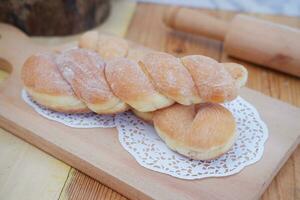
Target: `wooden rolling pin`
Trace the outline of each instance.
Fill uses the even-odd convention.
[[[235,16],[231,22],[227,22],[191,9],[183,8],[171,8],[165,13],[164,20],[167,26],[180,31],[188,32],[205,36],[215,39],[223,41],[225,50],[231,56],[258,64],[283,72],[300,77],[300,30],[286,26],[277,24],[241,14]]]

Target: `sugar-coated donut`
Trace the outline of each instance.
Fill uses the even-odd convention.
[[[78,47],[93,50],[98,52],[101,58],[105,60],[108,60],[119,57],[124,57],[128,54],[129,45],[127,41],[119,37],[107,34],[100,34],[96,31],[89,31],[85,33],[80,37]]]
[[[244,86],[246,84],[248,76],[248,72],[246,68],[239,64],[235,63],[221,63],[225,68],[231,75],[235,80],[235,82],[238,88],[240,88]]]
[[[215,60],[211,58],[205,56],[197,55],[189,55],[191,56],[186,56],[181,59],[184,65],[192,76],[195,83],[198,89],[199,94],[202,102],[214,102],[218,103],[221,102],[230,101],[236,98],[238,93],[238,87],[235,83],[234,79],[221,63],[219,63]]]
[[[71,87],[63,78],[59,72],[57,68],[57,64],[55,61],[56,54],[48,53],[39,54],[33,55],[27,59],[22,68],[21,75],[22,80],[26,90],[33,100],[46,107],[55,111],[70,113],[75,113],[88,112],[89,110],[85,104],[75,95]]]
[[[166,107],[174,103],[174,101],[162,95],[156,91],[151,82],[145,74],[137,63],[125,58],[115,58],[107,63],[107,65],[105,68],[105,75],[110,87],[115,95],[123,101],[128,104],[132,107],[141,112],[147,112],[159,109],[163,107]]]
[[[152,52],[154,52],[154,50],[144,47],[139,45],[133,44],[130,43],[127,55],[127,58],[137,63],[143,59],[146,55]]]
[[[97,31],[89,31],[85,33],[80,37],[78,44],[79,47],[81,48],[90,49],[96,51],[98,46],[98,42],[97,44],[99,37],[99,35]]]
[[[100,36],[99,34],[97,45],[97,51],[101,57],[102,58],[105,60],[109,60],[115,58],[121,57],[125,57],[127,55],[128,49],[129,48],[128,45],[127,41],[121,38],[110,35],[101,34]]]
[[[128,109],[128,105],[118,98],[112,93],[110,88],[106,81],[104,71],[105,63],[99,56],[96,52],[91,51],[83,49],[71,49],[63,52],[57,56],[56,61],[58,65],[58,68],[62,75],[72,87],[77,97],[81,100],[87,105],[89,109],[97,113],[102,114],[110,114],[124,111]]]
[[[232,146],[234,142],[236,134],[236,126],[234,118],[229,110],[218,104],[210,103],[204,103],[197,106],[185,106],[177,104],[154,112],[153,121],[155,128],[160,137],[164,140],[168,147],[177,152],[190,158],[200,160],[209,160],[218,157],[228,151]]]
[[[50,109],[68,112],[82,112],[91,110],[100,114],[111,114],[125,111],[131,107],[140,112],[151,112],[169,106],[175,102],[184,105],[189,105],[207,102],[220,103],[232,100],[237,97],[238,89],[246,84],[247,78],[247,71],[243,66],[233,63],[220,63],[213,59],[199,55],[186,56],[182,58],[177,58],[169,54],[152,50],[115,36],[104,34],[99,34],[95,31],[90,31],[82,35],[79,41],[79,49],[67,50],[54,55],[28,59],[24,65],[23,76],[24,85],[29,94],[39,103]],[[61,97],[52,92],[53,88],[61,93]],[[34,76],[34,81],[31,80],[31,72]],[[46,68],[41,67],[45,62]],[[41,60],[40,63],[33,60]],[[49,84],[50,80],[55,82]]]
[[[185,105],[189,105],[201,102],[195,85],[191,76],[186,68],[184,67],[179,59],[169,54],[162,52],[151,52],[146,55],[139,63],[143,69],[148,75],[151,80],[160,93],[181,104]]]

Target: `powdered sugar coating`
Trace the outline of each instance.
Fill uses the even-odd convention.
[[[57,65],[55,61],[56,55],[51,53],[40,53],[30,56],[26,61],[23,66],[21,74],[22,79],[25,86],[32,89],[37,92],[44,93],[52,95],[60,95],[75,96],[71,86],[67,83],[61,75],[57,68]]]
[[[190,56],[186,56],[181,59],[184,65],[192,76],[195,83],[197,87],[201,100],[205,102],[222,102],[232,100],[237,97],[237,91],[238,87],[235,83],[235,81],[229,73],[224,67],[224,66],[219,63],[213,59],[205,56],[197,55],[192,55]]]
[[[133,61],[138,63],[140,61],[148,54],[152,52],[154,52],[154,51],[148,48],[134,44],[130,44],[132,45],[130,46],[128,51],[127,58]]]
[[[86,50],[82,49],[73,49],[62,52],[60,55],[58,55],[56,60],[58,64],[58,68],[64,77],[70,84],[78,97],[87,103],[102,103],[114,97],[113,93],[110,90],[105,78],[104,71],[105,64],[96,52]]]
[[[184,67],[179,59],[169,54],[161,52],[151,52],[146,55],[141,61],[142,66],[152,80],[156,87],[161,93],[170,98],[181,104],[188,105],[196,102],[198,98],[197,91],[195,85],[191,76],[186,68]]]
[[[101,34],[100,34],[98,38],[97,45],[97,51],[101,57],[102,58],[105,60],[108,60],[119,57],[125,57],[127,54],[128,49],[128,45],[127,41],[121,38],[109,35]]]
[[[246,68],[243,66],[239,64],[235,63],[221,63],[224,67],[230,74],[235,81],[237,87],[241,88],[242,87],[246,84],[248,76],[248,72]]]
[[[157,105],[155,102],[159,101],[161,104],[161,99],[158,100],[156,97],[161,95],[164,100],[166,98],[157,92],[151,82],[143,71],[137,63],[130,60],[126,58],[116,58],[110,61],[109,61],[105,69],[105,74],[108,82],[115,95],[119,97],[123,101],[127,103],[136,109],[140,109],[140,105],[145,108],[149,106],[151,107]]]
[[[108,62],[105,70],[106,78],[115,94],[125,101],[133,99],[136,99],[136,97],[141,96],[151,95],[156,92],[154,88],[151,83],[138,64],[125,58],[117,58]]]

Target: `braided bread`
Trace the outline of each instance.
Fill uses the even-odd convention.
[[[190,158],[200,160],[209,160],[218,157],[228,151],[233,144],[236,136],[236,126],[235,121],[230,111],[218,104],[208,103],[203,103],[197,105],[185,106],[177,104],[154,112],[153,119],[154,126],[156,131],[163,140],[164,140],[168,147],[177,152]]]
[[[99,57],[97,53],[81,49],[71,49],[60,54],[56,57],[56,61],[58,69],[66,81],[70,84],[74,91],[76,95],[80,100],[86,104],[89,109],[97,113],[106,114],[111,114],[117,112],[123,112],[129,108],[127,104],[114,95],[112,91],[105,78],[104,69],[106,65],[103,60]]]
[[[151,112],[171,105],[175,102],[184,105],[196,104],[202,102],[219,102],[230,101],[236,97],[238,88],[245,84],[247,77],[247,71],[240,65],[229,63],[222,64],[208,57],[197,55],[187,56],[180,59],[166,53],[158,52],[130,43],[123,39],[107,35],[100,35],[95,32],[88,32],[80,38],[79,46],[91,50],[73,49],[56,54],[35,55],[29,58],[25,63],[22,70],[22,76],[25,87],[29,94],[39,103],[54,110],[66,112],[85,112],[89,110],[102,114],[108,114],[122,112],[132,107],[140,112]]]
[[[220,105],[214,104],[233,100],[237,96],[239,88],[245,85],[247,78],[247,71],[243,66],[233,63],[220,63],[210,58],[198,55],[194,55],[178,58],[166,53],[154,51],[113,36],[99,34],[95,32],[88,32],[81,37],[78,48],[71,49],[56,53],[37,54],[28,58],[23,66],[21,74],[25,89],[32,98],[40,104],[55,111],[70,113],[79,113],[92,111],[101,114],[113,114],[131,109],[138,116],[153,124],[158,133],[170,148],[184,155],[194,159],[211,159],[220,155],[225,152],[232,146],[235,135],[235,122],[230,112]]]
[[[26,91],[30,94],[32,98],[40,104],[55,111],[72,113],[83,112],[88,112],[89,110],[85,104],[77,98],[71,86],[67,83],[59,72],[55,60],[56,54],[45,53],[43,54],[37,54],[32,56],[27,59],[22,68],[21,77],[23,81]]]

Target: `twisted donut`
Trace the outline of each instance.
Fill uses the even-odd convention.
[[[235,136],[235,123],[232,115],[226,108],[214,103],[219,103],[235,99],[239,88],[246,84],[247,76],[247,71],[243,66],[233,63],[220,63],[208,57],[197,55],[186,56],[182,58],[177,58],[167,53],[157,52],[116,37],[107,35],[100,35],[95,32],[88,32],[81,37],[78,45],[82,48],[71,49],[58,53],[52,53],[37,54],[28,58],[22,68],[22,78],[25,88],[31,97],[43,106],[59,112],[74,113],[93,111],[100,114],[111,114],[125,111],[131,108],[136,115],[147,121],[152,123],[160,136],[171,149],[191,158],[205,160],[214,158],[224,153],[232,146]]]
[[[230,111],[218,104],[208,103],[203,103],[196,106],[193,105],[189,106],[185,106],[177,104],[154,112],[153,121],[156,131],[165,142],[169,148],[181,154],[193,159],[202,160],[208,160],[213,159],[223,154],[229,150],[233,144],[236,136],[236,126],[235,121]]]
[[[114,94],[132,107],[140,111],[145,112],[156,110],[161,108],[166,107],[174,103],[174,101],[156,91],[154,86],[143,71],[138,64],[125,58],[119,58],[108,62],[105,70],[105,74],[108,82]]]
[[[56,61],[58,69],[67,82],[71,85],[76,95],[80,100],[86,104],[89,109],[97,113],[106,114],[110,114],[118,112],[122,112],[128,109],[128,105],[121,100],[113,94],[110,87],[107,82],[104,72],[105,65],[104,61],[100,58],[96,52],[79,49],[71,49],[60,54],[56,57]]]
[[[34,100],[51,109],[66,112],[81,112],[89,109],[100,114],[109,114],[126,111],[130,106],[139,112],[151,112],[171,105],[175,102],[184,105],[190,105],[202,102],[223,102],[233,100],[237,95],[238,88],[242,86],[247,78],[247,72],[243,66],[235,64],[222,64],[208,57],[196,55],[178,58],[166,53],[153,51],[130,43],[125,40],[112,36],[95,34],[94,32],[88,32],[82,36],[79,43],[80,47],[97,50],[98,54],[93,51],[85,49],[69,49],[58,54],[36,55],[29,58],[23,65],[22,76],[25,87]],[[68,87],[69,92],[60,94],[61,87]],[[64,96],[66,98],[58,98],[59,94]],[[106,61],[101,60],[102,55]],[[53,86],[57,92],[53,92]],[[40,91],[40,87],[45,88]]]
[[[77,98],[72,88],[64,79],[61,75],[58,70],[57,64],[55,61],[56,54],[43,53],[45,54],[37,54],[32,56],[27,59],[22,68],[21,76],[26,90],[32,98],[40,104],[46,107],[56,111],[62,112],[75,113],[88,112],[89,110],[85,104]]]

